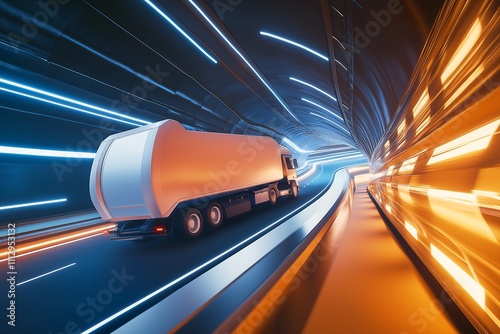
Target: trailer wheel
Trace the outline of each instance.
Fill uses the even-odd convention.
[[[275,205],[277,203],[278,195],[278,190],[276,186],[275,185],[271,185],[268,190],[269,198],[269,203],[270,201],[271,205]]]
[[[291,186],[291,194],[293,198],[297,198],[298,197],[298,193],[299,191],[297,183],[294,181],[292,181]]]
[[[203,218],[199,210],[192,208],[188,208],[185,212],[180,211],[179,218],[177,222],[177,227],[175,230],[179,236],[186,236],[192,238],[197,236],[201,234],[203,230]]]
[[[223,210],[220,204],[216,202],[212,202],[208,205],[206,213],[206,220],[209,225],[214,228],[216,228],[223,224],[224,217]]]

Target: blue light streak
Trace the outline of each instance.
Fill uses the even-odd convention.
[[[26,207],[35,206],[52,204],[57,203],[65,202],[68,200],[65,198],[61,198],[63,199],[59,199],[43,201],[28,203],[20,204],[5,206],[0,207],[0,210],[5,210],[21,208]]]
[[[351,152],[347,152],[345,153],[341,153],[317,158],[309,159],[305,162],[310,163],[324,163],[338,161],[346,159],[355,158],[360,158],[365,157],[359,152],[355,152],[357,153]]]
[[[166,20],[190,42],[199,50],[209,59],[214,63],[217,63],[217,60],[213,57],[206,51],[192,38],[180,27],[163,11],[150,1],[149,0],[145,0],[146,3],[150,6]]]
[[[324,91],[315,86],[311,84],[298,79],[293,77],[290,77],[290,80],[297,82],[312,88],[332,99],[335,101],[337,101],[337,99]]]
[[[95,157],[95,153],[83,152],[66,151],[56,150],[38,149],[32,148],[14,147],[6,146],[0,146],[0,154],[28,155],[31,156],[52,157],[71,158],[88,159],[92,159]]]
[[[0,83],[2,83],[46,96],[88,108],[100,111],[109,114],[144,124],[152,124],[150,122],[119,113],[86,103],[40,89],[15,82],[1,78],[0,79]],[[75,107],[59,102],[17,91],[6,88],[0,87],[0,90],[30,98],[57,105],[67,108],[97,116],[133,125],[140,126],[141,124],[134,123],[90,111]]]
[[[199,7],[193,0],[189,0],[190,2],[195,8],[212,27],[223,39],[233,50],[245,63],[265,86],[275,97],[279,102],[292,117],[299,122],[301,122],[288,107],[278,94],[271,87],[267,82],[259,73],[250,63],[246,58],[229,40],[217,27]]]
[[[338,124],[323,116],[312,112],[310,114],[317,117],[321,118],[331,123],[337,127],[344,131],[348,134],[350,134],[347,130]]]
[[[329,61],[329,58],[301,44],[282,37],[269,33],[261,31],[260,33],[261,35],[270,37],[285,42],[303,49],[325,60],[325,61]]]
[[[302,100],[322,109],[331,114],[337,118],[341,121],[343,121],[342,117],[341,117],[337,115],[332,111],[316,103],[304,98],[302,98]]]
[[[290,140],[284,136],[283,141],[289,145],[294,149],[299,152],[304,153],[309,153],[313,151],[310,151],[302,149],[299,147],[294,143]]]

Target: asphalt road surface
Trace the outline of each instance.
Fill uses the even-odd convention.
[[[363,163],[362,159],[356,158],[318,166],[316,173],[301,181],[298,199],[281,198],[274,208],[267,203],[260,205],[257,209],[226,221],[224,226],[214,231],[209,231],[195,240],[182,240],[172,235],[159,239],[139,241],[111,241],[109,235],[103,235],[21,257],[16,259],[16,279],[15,298],[6,298],[9,287],[7,262],[1,262],[3,278],[1,282],[1,308],[4,312],[0,333],[81,333],[167,284],[172,285],[160,294],[126,312],[104,327],[97,329],[95,333],[112,331],[233,253],[239,248],[204,267],[204,264],[223,252],[260,231],[311,199],[324,190],[331,180],[334,171],[344,166]],[[8,325],[9,300],[15,300],[15,327]],[[63,269],[33,280],[28,280],[61,268]]]

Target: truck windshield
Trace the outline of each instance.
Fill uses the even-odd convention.
[[[295,169],[291,157],[285,157],[285,160],[287,168],[288,169],[290,170]]]

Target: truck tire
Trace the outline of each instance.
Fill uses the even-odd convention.
[[[221,226],[223,222],[224,218],[224,215],[223,210],[220,204],[216,202],[211,202],[208,206],[206,210],[206,221],[212,228],[216,228]]]
[[[277,201],[279,194],[277,187],[274,185],[270,185],[268,190],[269,198],[269,203],[270,201],[271,205],[275,205],[277,202]]]
[[[298,193],[299,191],[297,183],[294,181],[292,181],[291,186],[291,194],[292,198],[296,198],[298,197]]]
[[[176,227],[174,230],[178,236],[185,237],[193,238],[198,236],[202,233],[203,229],[203,217],[199,210],[192,208],[186,208],[186,210],[179,211],[178,218],[176,222]]]

